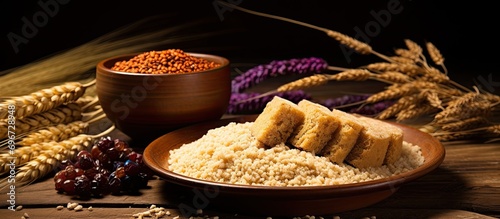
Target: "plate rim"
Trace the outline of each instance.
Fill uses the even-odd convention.
[[[390,121],[382,120],[381,121],[389,123],[418,134],[424,136],[431,141],[437,151],[437,156],[431,157],[433,159],[426,161],[420,166],[412,170],[396,175],[384,178],[362,182],[336,185],[298,186],[275,186],[253,185],[224,183],[205,180],[191,177],[176,173],[162,167],[154,158],[157,154],[153,153],[157,146],[156,142],[173,135],[187,133],[196,128],[213,126],[218,127],[234,122],[240,123],[253,121],[258,115],[246,115],[233,118],[228,118],[196,124],[169,132],[153,140],[144,150],[143,155],[144,163],[166,181],[180,185],[196,188],[202,188],[208,186],[216,186],[225,190],[224,192],[252,194],[252,191],[271,191],[276,195],[285,195],[289,192],[293,192],[304,191],[304,196],[329,196],[333,194],[340,195],[344,195],[357,194],[361,192],[380,191],[390,189],[395,191],[403,184],[413,181],[431,172],[440,166],[444,160],[446,152],[444,147],[441,142],[429,134],[412,127],[399,123]]]

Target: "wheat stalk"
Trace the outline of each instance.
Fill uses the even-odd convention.
[[[101,108],[100,107],[99,101],[97,96],[90,95],[86,95],[77,99],[75,102],[76,103],[81,106],[82,112],[86,112],[93,111]]]
[[[397,121],[401,121],[416,118],[425,115],[432,114],[438,111],[439,109],[432,106],[430,105],[421,104],[417,105],[413,105],[407,108],[403,109],[398,113],[397,112],[396,119]]]
[[[474,133],[460,133],[446,132],[444,133],[433,133],[433,136],[437,139],[441,141],[449,141],[460,140],[477,137],[478,136]]]
[[[37,143],[55,141],[59,141],[67,139],[87,132],[90,124],[88,122],[80,121],[76,121],[66,124],[59,124],[52,126],[46,127],[40,130],[31,133],[20,139],[16,144],[18,146],[29,146]]]
[[[424,95],[430,105],[436,108],[440,108],[438,109],[444,110],[443,105],[443,103],[439,96],[439,94],[434,90],[428,89],[430,90],[425,90],[420,93],[423,95]]]
[[[430,82],[441,83],[450,82],[450,78],[446,75],[442,73],[437,69],[433,67],[428,67],[426,73],[421,77],[421,80],[429,81]]]
[[[423,100],[422,95],[418,94],[413,94],[415,95],[410,95],[404,96],[396,101],[396,102],[377,115],[376,118],[381,119],[388,119],[396,115],[401,111],[410,107],[410,106],[420,104]]]
[[[397,98],[408,95],[413,92],[417,90],[414,86],[410,86],[407,84],[393,84],[382,91],[372,95],[368,98],[366,100],[367,103],[375,103],[384,100],[396,99]]]
[[[373,79],[387,83],[396,83],[400,84],[409,82],[413,79],[410,77],[400,72],[394,71],[387,71],[379,74],[375,74],[374,78],[373,76]]]
[[[43,149],[38,151],[38,155],[36,157],[32,156],[27,156],[23,157],[31,159],[23,164],[18,164],[20,165],[16,170],[16,174],[15,178],[16,186],[24,186],[44,177],[49,173],[55,170],[63,160],[74,160],[78,152],[89,149],[95,139],[108,134],[116,127],[112,126],[109,129],[96,135],[81,134],[59,142],[54,141],[41,143],[39,148]],[[5,189],[9,184],[6,179],[0,181],[0,188]],[[10,164],[14,158],[14,163],[21,158],[14,157],[10,157],[11,160],[6,161]],[[6,168],[4,164],[1,166],[2,170]],[[25,154],[21,154],[22,157]]]
[[[42,113],[33,115],[23,118],[16,120],[16,127],[15,131],[16,135],[20,135],[46,126],[63,123],[68,123],[74,121],[80,120],[82,117],[82,113],[81,108],[78,104],[74,103],[68,103]],[[0,139],[7,137],[8,129],[8,122],[4,120],[0,120]]]
[[[352,69],[345,71],[332,75],[328,78],[329,80],[342,81],[364,81],[374,76],[374,74],[364,69]]]
[[[448,107],[444,110],[438,113],[434,118],[434,123],[439,124],[444,124],[458,121],[478,116],[488,116],[492,109],[490,103],[486,101],[482,101],[478,102],[473,102],[463,107]]]
[[[282,92],[296,90],[305,89],[326,84],[329,80],[342,81],[360,81],[367,80],[374,75],[367,70],[363,69],[348,69],[348,70],[332,75],[318,74],[302,78],[292,82],[288,83],[277,88],[275,92]],[[270,92],[265,95],[271,94]]]
[[[445,74],[449,73],[444,63],[444,59],[445,60],[442,54],[441,53],[433,43],[429,42],[427,42],[426,45],[427,50],[429,55],[434,63],[442,68],[443,68]]]
[[[385,100],[396,99],[406,95],[415,94],[413,93],[418,93],[423,89],[437,89],[438,85],[436,84],[424,81],[413,81],[403,84],[394,84],[390,86],[385,90],[375,94],[371,95],[366,101],[368,103],[374,103]]]
[[[391,59],[393,63],[401,64],[405,64],[412,65],[416,64],[415,61],[415,60],[409,58],[398,56],[391,56],[390,59]]]
[[[457,131],[465,130],[469,129],[476,128],[487,123],[487,119],[485,117],[481,116],[476,116],[478,117],[474,117],[463,120],[458,121],[445,124],[441,126],[442,130],[450,132]]]
[[[304,89],[308,88],[325,84],[329,81],[329,77],[327,75],[319,74],[315,74],[317,75],[308,76],[286,84],[281,86],[277,89],[277,92],[282,92],[296,90]]]
[[[480,94],[477,92],[470,92],[472,93],[467,93],[457,97],[453,100],[449,101],[447,105],[448,108],[459,108],[464,106],[473,102],[478,98],[480,97]]]
[[[480,96],[479,93],[475,92],[473,93],[467,93],[448,102],[446,108],[436,115],[435,118],[438,121],[457,114],[458,113],[460,113],[463,108],[468,107],[468,105],[474,103],[479,96]]]
[[[57,168],[61,161],[68,159],[74,159],[78,152],[84,150],[88,150],[92,143],[93,139],[90,135],[79,135],[64,141],[46,143],[50,148],[40,151],[39,155],[18,168],[16,172],[15,182],[17,187],[29,184],[45,176],[49,173]],[[0,188],[4,188],[8,185],[6,180],[2,180],[0,183]]]
[[[422,73],[423,69],[420,67],[414,64],[408,64],[394,63],[380,62],[378,63],[373,63],[366,66],[367,69],[374,72],[380,72],[395,71],[403,73],[411,77],[417,76],[417,75]]]
[[[53,146],[53,144],[35,144],[25,147],[19,147],[11,152],[5,152],[0,155],[0,176],[10,171],[12,165],[19,166],[28,162],[40,155],[40,152],[44,150],[50,150]]]
[[[329,66],[327,70],[339,71],[343,72],[333,75],[317,75],[296,80],[279,87],[277,91],[284,91],[302,89],[325,84],[329,80],[343,81],[348,80],[356,81],[375,80],[391,84],[382,91],[372,94],[364,103],[376,103],[386,100],[396,100],[395,104],[387,108],[376,116],[380,119],[388,119],[394,117],[399,121],[426,116],[434,120],[423,125],[421,129],[444,141],[468,138],[481,136],[486,137],[499,137],[500,129],[499,125],[485,126],[489,123],[487,119],[492,113],[499,111],[500,101],[500,96],[482,91],[474,87],[475,91],[465,87],[450,79],[444,61],[444,57],[436,47],[431,42],[425,43],[427,54],[437,67],[441,67],[443,71],[429,64],[422,48],[412,40],[405,39],[406,48],[398,48],[394,50],[395,56],[388,57],[375,51],[370,45],[336,31],[287,18],[249,10],[223,1],[217,0],[219,4],[229,8],[260,16],[296,24],[323,32],[337,41],[341,44],[362,54],[372,54],[384,60],[384,62],[372,63],[357,69],[366,69],[364,73],[346,73],[354,69]],[[272,91],[262,95],[270,95],[277,92]]]
[[[485,128],[486,131],[491,134],[495,134],[496,136],[500,136],[500,125],[498,124],[496,125],[489,126]]]
[[[9,106],[14,106],[15,110],[15,117],[18,119],[42,113],[55,108],[63,104],[75,101],[83,95],[86,88],[93,85],[95,81],[84,85],[78,82],[71,82],[34,92],[28,95],[10,98],[0,103],[0,119],[7,119]]]
[[[500,96],[495,95],[490,93],[484,93],[482,96],[484,99],[492,103],[493,106],[495,106],[499,104],[500,104]]]
[[[373,53],[371,46],[358,40],[341,33],[335,31],[329,30],[325,32],[327,33],[327,35],[333,38],[342,44],[362,54],[368,54]]]
[[[61,141],[54,141],[34,143],[27,146],[19,147],[12,151],[6,153],[0,154],[0,175],[9,172],[9,162],[14,161],[15,166],[20,166],[25,164],[36,159],[40,155],[44,154],[45,151],[50,151],[56,148],[60,145],[63,145],[66,150],[71,144],[76,143],[82,140],[85,136],[91,138],[87,135],[82,135],[77,135],[66,139]]]
[[[427,50],[429,55],[434,63],[438,65],[443,65],[444,63],[444,58],[441,53],[433,43],[429,42],[427,42],[426,45]]]
[[[457,140],[472,139],[480,137],[496,138],[500,137],[500,124],[492,124],[494,125],[485,126],[471,129],[455,131],[449,131],[437,133],[433,135],[438,139],[442,141],[448,141]]]
[[[299,21],[284,17],[269,14],[255,11],[243,8],[236,5],[227,3],[223,1],[217,0],[217,3],[223,6],[238,10],[247,13],[259,16],[283,21],[299,25],[320,31],[321,31],[327,34],[327,36],[331,37],[336,40],[343,45],[348,47],[362,54],[372,54],[377,56],[380,58],[389,62],[393,62],[390,58],[384,55],[373,50],[371,46],[366,43],[360,41],[356,39],[341,33],[325,28]]]
[[[419,55],[421,54],[416,54],[415,52],[405,49],[396,49],[395,52],[395,54],[401,57],[412,60],[413,63],[417,63],[415,62],[419,61],[420,56]]]
[[[409,39],[405,39],[404,41],[409,51],[415,55],[418,59],[422,59],[424,57],[423,54],[423,50],[420,46],[420,45],[413,41]]]
[[[50,150],[54,143],[55,142],[62,142],[71,141],[72,138],[79,136],[83,136],[88,130],[89,125],[105,117],[105,114],[94,118],[87,122],[81,121],[77,121],[67,124],[60,124],[36,131],[22,138],[15,143],[17,147],[13,150],[4,150],[2,155],[0,153],[0,175],[5,173],[9,170],[8,163],[14,159],[16,166],[22,165],[36,158],[44,150]],[[113,126],[107,131],[99,135],[107,133],[115,127]],[[91,136],[92,138],[96,138],[96,136]]]

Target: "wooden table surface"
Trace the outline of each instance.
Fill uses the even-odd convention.
[[[384,218],[500,218],[500,146],[498,142],[486,143],[462,142],[443,142],[446,149],[446,157],[442,164],[434,171],[417,180],[404,185],[394,194],[388,198],[374,205],[362,209],[330,215],[314,215],[332,219],[335,215],[344,218],[361,218],[374,216],[379,219]],[[156,178],[149,181],[149,188],[141,190],[141,195],[132,196],[126,195],[118,196],[108,195],[103,198],[80,201],[65,195],[59,194],[54,190],[53,178],[49,177],[44,180],[15,190],[15,196],[16,206],[23,206],[20,211],[7,210],[9,205],[6,201],[1,202],[0,218],[20,218],[26,213],[31,218],[133,218],[133,214],[144,211],[153,204],[169,209],[171,215],[163,218],[185,218],[177,206],[178,200],[183,198],[182,189],[160,178]],[[241,214],[230,209],[214,210],[209,206],[201,213],[211,218],[217,217],[222,218],[266,218],[270,215],[261,215],[257,216]],[[76,212],[67,209],[57,210],[58,205],[66,206],[68,202],[77,202],[84,207],[83,211]],[[115,131],[114,136],[125,138],[121,133]],[[3,192],[5,200],[9,197]],[[92,205],[92,211],[87,210]]]
[[[337,215],[341,218],[387,218],[431,218],[435,219],[452,218],[500,218],[500,145],[499,141],[490,143],[461,141],[459,142],[442,142],[446,150],[446,155],[442,164],[434,171],[416,180],[403,185],[395,194],[377,204],[361,209],[329,215],[313,215],[317,217],[332,218]],[[65,195],[59,194],[54,190],[54,182],[50,176],[46,179],[21,188],[16,188],[15,195],[16,206],[22,206],[22,210],[16,211],[8,210],[9,203],[5,201],[0,202],[0,218],[21,218],[26,214],[31,218],[134,218],[133,214],[145,211],[153,204],[168,209],[171,214],[162,218],[186,218],[179,209],[178,204],[185,196],[183,189],[160,178],[150,180],[147,189],[142,189],[140,195],[131,196],[127,195],[118,196],[108,195],[103,198],[95,198],[84,201],[77,200]],[[230,209],[223,209],[213,210],[209,204],[199,216],[211,218],[230,218],[241,219],[266,218],[270,215],[253,215],[234,212]],[[67,209],[57,210],[58,205],[66,206],[68,202],[77,202],[84,207],[83,211],[76,212]],[[127,140],[131,140],[118,131],[113,131],[112,136]],[[137,147],[139,151],[148,144],[131,141],[133,146]],[[344,84],[339,90],[344,90],[352,85]],[[10,198],[3,191],[3,200]],[[372,89],[376,89],[376,85],[370,85]],[[92,211],[88,210],[91,205]]]

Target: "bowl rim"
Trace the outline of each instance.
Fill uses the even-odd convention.
[[[205,73],[219,70],[224,68],[230,65],[230,60],[225,57],[217,55],[205,53],[185,52],[185,53],[198,58],[202,58],[206,59],[206,57],[217,59],[219,59],[222,61],[218,67],[202,71],[191,72],[187,72],[171,74],[152,74],[136,73],[119,71],[113,70],[107,67],[106,67],[105,63],[107,63],[113,60],[117,60],[121,59],[126,60],[126,57],[132,58],[133,57],[146,52],[137,52],[135,53],[130,53],[119,55],[112,56],[102,60],[97,63],[96,68],[96,73],[98,74],[104,72],[122,75],[141,76],[165,77],[170,77],[175,76],[186,75],[201,74]],[[98,70],[103,70],[101,71]]]

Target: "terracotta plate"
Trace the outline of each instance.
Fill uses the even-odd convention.
[[[357,209],[369,206],[385,199],[394,193],[402,185],[425,175],[438,167],[445,158],[445,150],[441,143],[430,135],[413,128],[399,124],[392,123],[404,130],[404,140],[420,146],[425,160],[424,164],[414,170],[388,178],[366,182],[342,185],[298,187],[278,187],[237,185],[225,183],[220,183],[197,179],[178,174],[168,170],[168,164],[169,150],[178,148],[184,144],[197,140],[209,130],[226,125],[231,122],[240,122],[253,121],[257,116],[246,116],[232,119],[225,119],[213,122],[199,124],[174,131],[157,138],[146,147],[143,154],[144,162],[157,174],[170,182],[193,191],[199,191],[200,197],[196,197],[203,202],[203,207],[208,204],[212,207],[228,211],[265,216],[287,216],[324,215]]]

